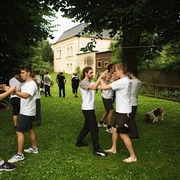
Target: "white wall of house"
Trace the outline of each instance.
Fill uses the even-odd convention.
[[[88,37],[79,37],[79,38],[74,36],[68,39],[63,40],[54,44],[53,46],[54,56],[54,71],[56,72],[63,71],[63,72],[71,74],[73,72],[74,72],[76,67],[80,67],[80,69],[82,69],[89,64],[85,64],[90,62],[90,66],[95,70],[95,53],[80,54],[84,52],[80,51],[81,48],[86,46],[89,41],[90,43],[92,38]],[[96,48],[93,49],[93,50],[101,52],[103,51],[107,51],[111,42],[115,42],[114,41],[113,39],[96,39]],[[88,55],[92,62],[86,60]]]
[[[90,53],[79,54],[77,58],[77,65],[80,69],[82,71],[84,67],[89,66],[93,68],[94,75],[96,73],[95,71],[96,67],[95,69],[96,65],[96,53],[94,52],[92,52]]]

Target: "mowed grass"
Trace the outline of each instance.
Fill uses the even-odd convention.
[[[117,154],[110,154],[106,157],[100,157],[93,155],[93,151],[90,134],[86,137],[85,142],[88,142],[89,146],[80,148],[75,147],[76,139],[84,123],[84,118],[81,109],[81,99],[79,91],[79,98],[74,98],[71,88],[70,75],[66,75],[67,80],[66,89],[66,98],[58,98],[58,88],[56,82],[51,89],[52,97],[44,97],[43,94],[41,99],[42,109],[42,126],[39,127],[34,124],[34,130],[36,134],[37,142],[39,150],[39,154],[25,154],[26,160],[15,163],[16,170],[9,172],[0,172],[0,179],[32,180],[46,179],[53,180],[74,180],[78,179],[89,180],[89,179],[96,180],[133,180],[146,179],[150,180],[155,179],[180,179],[180,132],[180,103],[142,96],[139,96],[139,105],[136,119],[138,126],[141,139],[133,140],[133,145],[139,162],[127,164],[121,161],[129,156],[129,155],[121,139],[118,140],[118,150]],[[0,156],[7,160],[11,158],[17,151],[17,141],[12,121],[11,108],[7,111],[0,111]],[[143,122],[144,114],[154,108],[159,106],[163,108],[165,112],[164,121],[156,124],[148,124]],[[111,134],[105,132],[105,128],[99,128],[99,138],[102,149],[107,149],[111,147]],[[99,121],[104,110],[100,90],[96,95],[96,113],[97,121]],[[27,133],[25,136],[25,148],[30,146]],[[56,74],[52,74],[53,81],[55,81]]]

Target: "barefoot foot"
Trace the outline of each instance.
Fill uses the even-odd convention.
[[[107,149],[109,150],[103,150],[106,152],[115,153],[113,154],[117,153],[116,150],[112,149]]]
[[[137,160],[137,158],[135,157],[130,157],[128,158],[123,160],[123,162],[129,163],[134,162],[138,161]]]

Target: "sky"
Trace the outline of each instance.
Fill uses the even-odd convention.
[[[75,23],[70,19],[64,18],[62,17],[60,12],[57,12],[56,15],[58,18],[56,19],[54,18],[52,22],[52,25],[60,25],[56,27],[55,26],[54,30],[58,30],[53,33],[54,39],[50,40],[52,39],[48,39],[50,43],[55,43],[60,36],[61,36],[63,32],[81,23],[77,22]]]

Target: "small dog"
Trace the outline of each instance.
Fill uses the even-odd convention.
[[[154,123],[159,121],[163,121],[164,114],[163,109],[158,107],[159,108],[156,108],[153,110],[145,114],[145,116],[144,120],[149,123]]]

